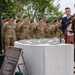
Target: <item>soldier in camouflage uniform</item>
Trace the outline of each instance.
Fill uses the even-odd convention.
[[[36,30],[36,25],[32,20],[30,23],[30,37],[31,39],[36,38],[36,34],[35,36],[36,32],[35,34]]]
[[[55,38],[55,32],[54,29],[55,31],[55,26],[52,24],[50,24],[51,35],[53,39],[54,36]]]
[[[29,18],[26,16],[25,16],[23,21],[20,25],[19,27],[21,28],[19,28],[21,32],[20,35],[20,40],[26,39],[30,39],[30,32],[29,28],[30,28],[29,22]]]
[[[21,21],[20,20],[16,20],[16,39],[17,41],[20,40],[20,32],[21,34],[20,29],[20,25]]]
[[[60,31],[61,29],[60,26],[61,28],[62,18],[59,18],[58,20],[58,24]],[[64,35],[62,31],[60,33],[60,38],[64,38]]]
[[[4,16],[1,21],[2,21],[2,47],[5,52],[5,37],[3,29],[3,27],[6,22],[6,18]]]
[[[52,32],[49,21],[47,21],[46,24],[45,36],[45,38],[52,38]]]
[[[62,31],[60,30],[60,26],[61,24],[59,20],[55,25],[55,31],[54,29],[55,33],[55,37],[62,38],[60,37],[63,37]],[[62,34],[62,36],[60,35]]]
[[[54,36],[60,38],[61,36],[61,32],[62,32],[59,28],[59,24],[55,26],[55,31],[56,33],[55,32],[56,35]]]
[[[14,43],[16,39],[16,35],[15,30],[16,30],[16,26],[13,21],[13,17],[10,17],[8,22],[5,23],[3,27],[3,31],[6,33],[4,33],[5,37],[5,53],[9,48],[9,46],[14,46]]]
[[[44,23],[42,18],[40,18],[38,24],[37,26],[36,24],[36,37],[37,39],[44,38],[45,38],[45,34],[46,24]]]
[[[58,34],[57,32],[58,20],[54,20],[53,23],[52,27],[53,37],[58,37],[57,33]]]

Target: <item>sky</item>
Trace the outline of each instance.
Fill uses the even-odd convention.
[[[60,11],[64,12],[64,10],[66,7],[70,7],[71,9],[71,14],[73,15],[75,12],[74,3],[75,5],[75,0],[61,0],[59,1],[60,5],[60,9],[58,10],[62,10]],[[55,4],[57,1],[59,0],[55,0]]]

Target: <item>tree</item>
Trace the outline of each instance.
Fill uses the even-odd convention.
[[[59,8],[60,8],[60,4],[58,3],[56,4],[56,6],[54,5],[54,0],[18,0],[18,1],[15,1],[15,6],[16,6],[15,12],[17,12],[16,15],[18,15],[19,17],[22,17],[23,15],[28,15],[31,19],[38,19],[39,16],[44,17],[47,19],[53,20],[54,18],[56,19],[56,18],[62,17],[63,13],[61,11],[59,11]],[[17,12],[18,11],[18,12]]]
[[[14,3],[10,0],[0,0],[0,12],[1,10],[0,14],[2,14],[0,15],[7,14],[13,13],[14,5]]]
[[[23,16],[23,15],[27,15],[32,19],[38,19],[39,16],[44,17],[47,19],[53,20],[52,19],[61,17],[63,14],[61,11],[59,11],[60,6],[58,2],[55,7],[54,2],[56,0],[4,0],[3,4],[4,3],[2,6],[3,6],[2,11],[3,9],[2,15],[5,15],[5,12],[6,14],[7,12],[6,16],[7,14],[8,16],[10,12],[11,13],[15,16],[15,15],[19,17],[20,18],[24,17]]]

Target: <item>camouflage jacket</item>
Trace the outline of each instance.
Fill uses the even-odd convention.
[[[5,35],[5,37],[16,37],[16,27],[15,23],[11,23],[11,24],[8,22],[6,22],[3,27],[2,29],[3,31],[3,35]]]

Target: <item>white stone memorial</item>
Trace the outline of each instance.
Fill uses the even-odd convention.
[[[17,47],[22,48],[24,53],[23,54],[24,58],[27,68],[29,75],[73,75],[74,67],[74,46],[72,44],[68,44],[60,43],[58,39],[51,39],[53,40],[47,39],[41,39],[43,40],[37,39],[39,40],[28,40],[16,41],[15,43],[15,47]],[[21,68],[23,71],[25,70],[21,67]],[[21,62],[21,58],[19,61]]]

